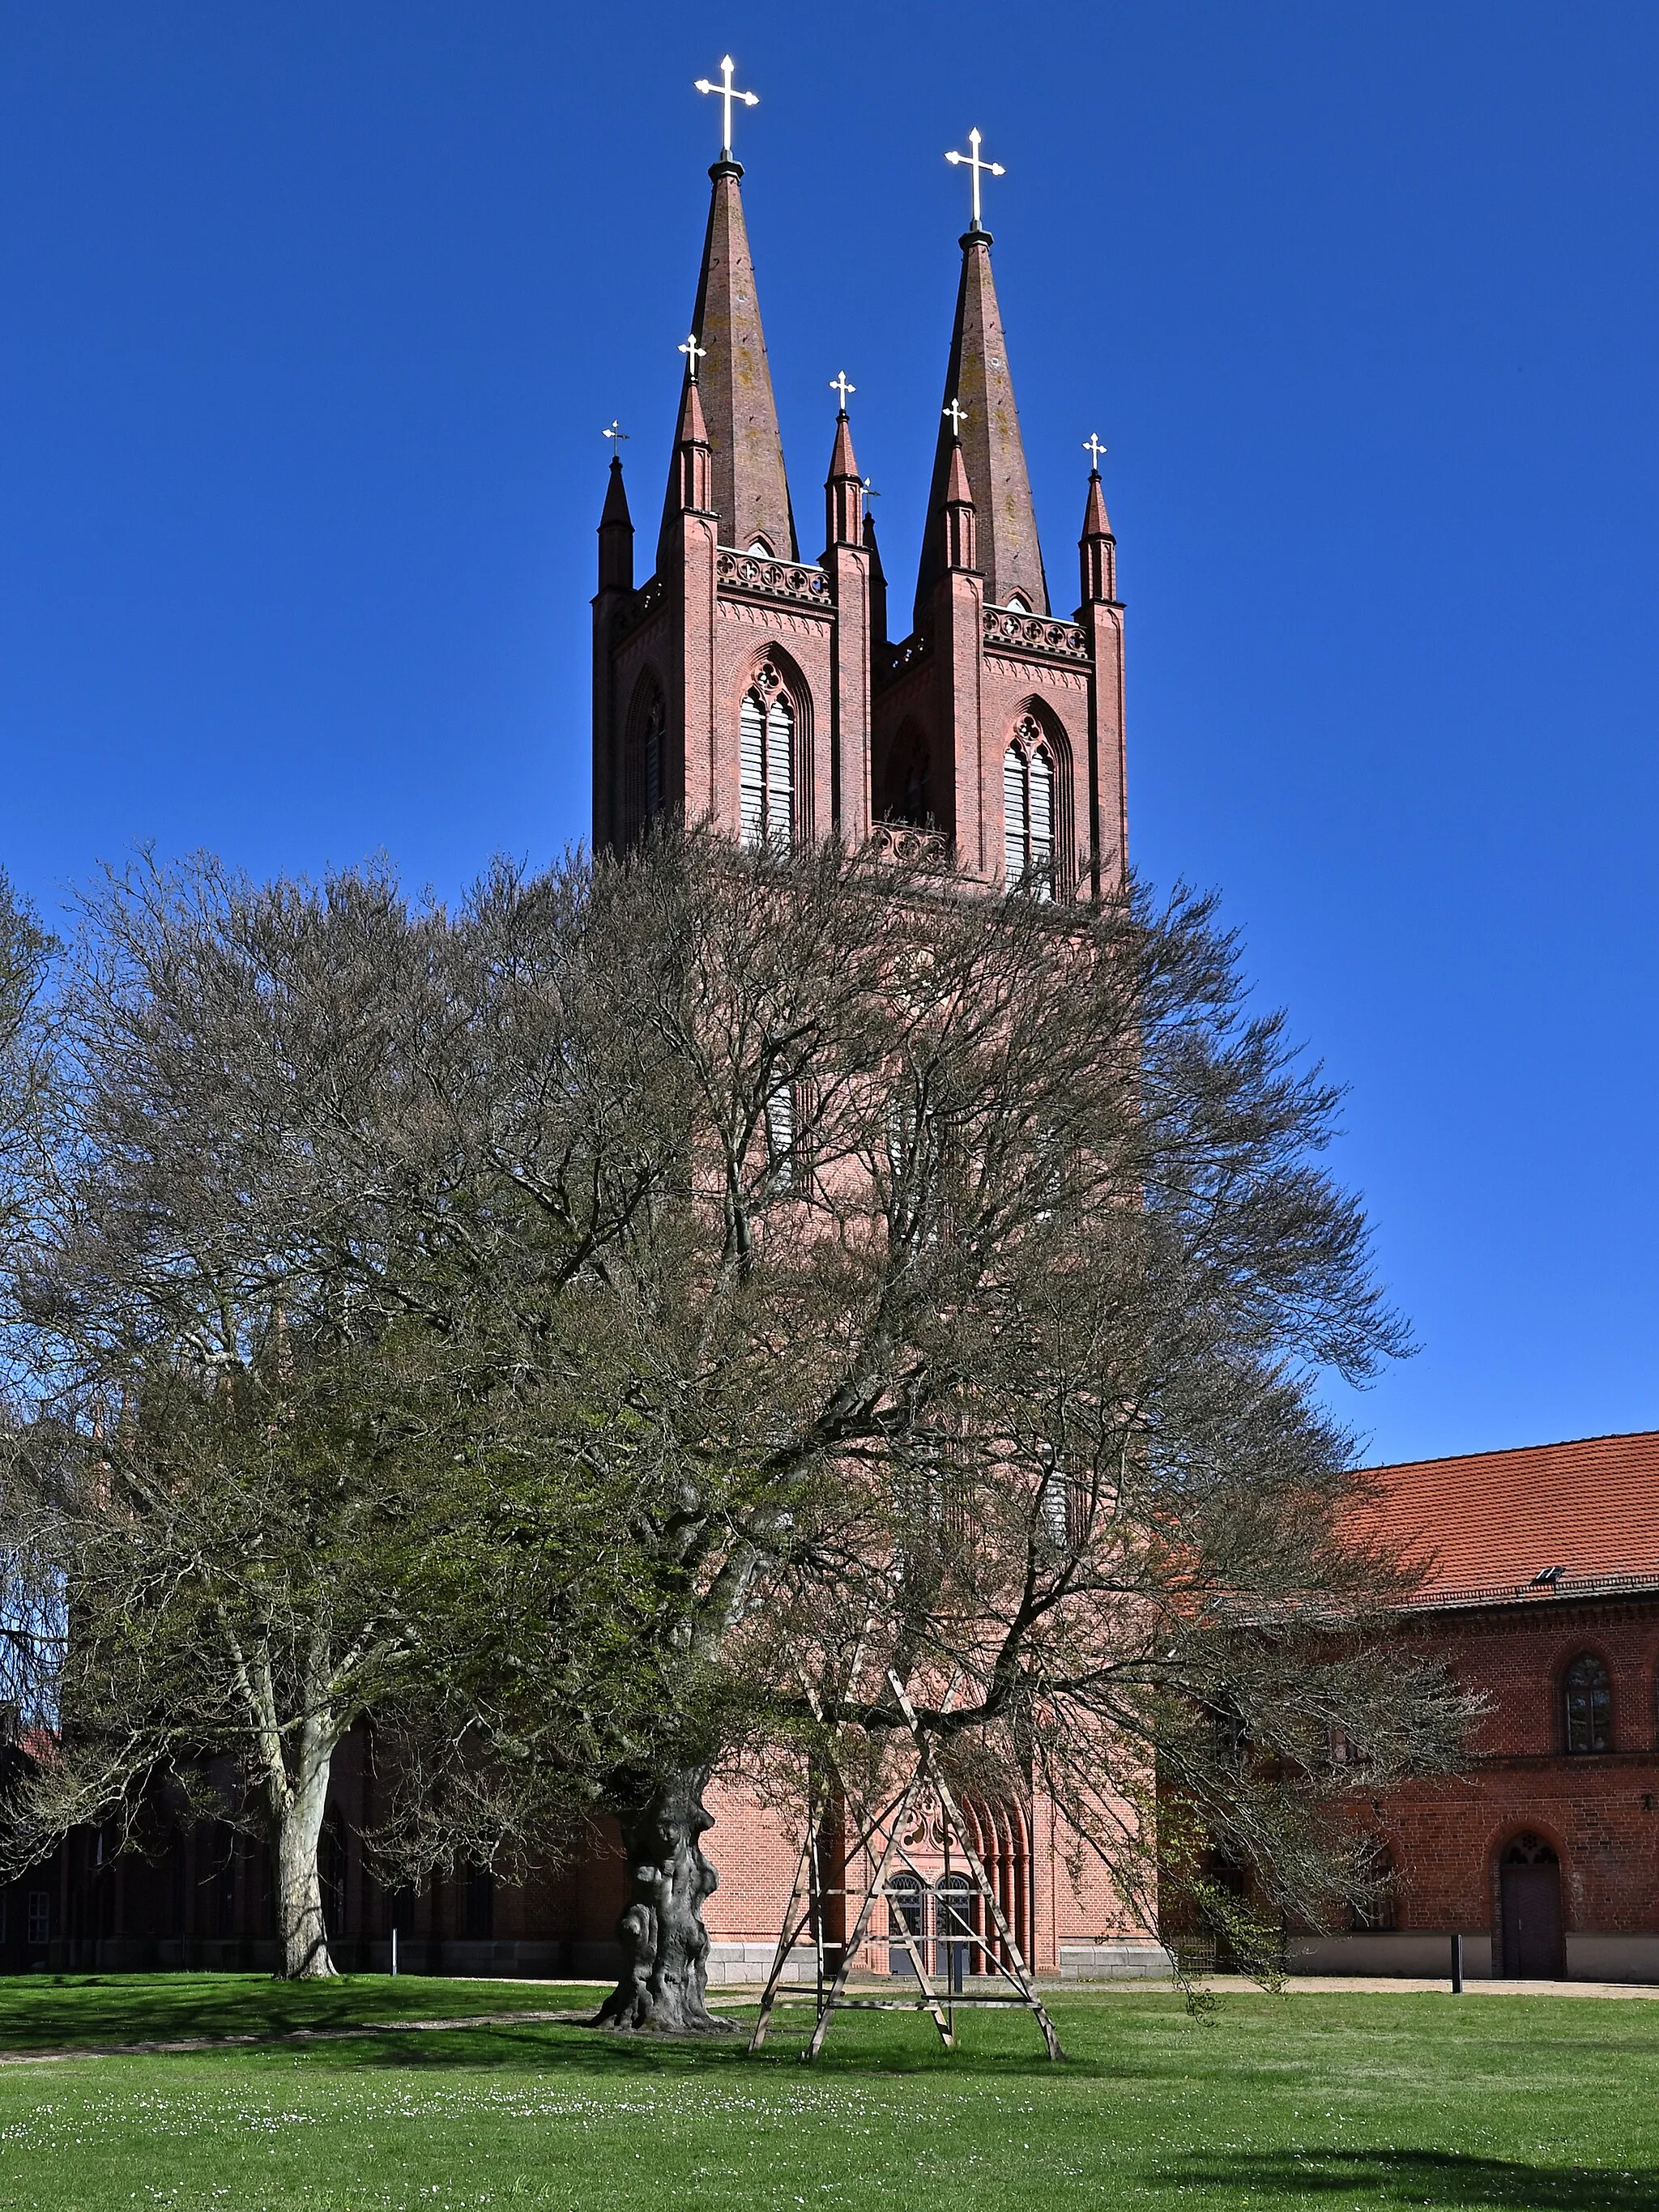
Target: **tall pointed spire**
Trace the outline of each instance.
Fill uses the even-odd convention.
[[[1091,471],[1079,550],[1081,599],[1085,605],[1092,602],[1116,603],[1115,542],[1105,505],[1102,479],[1097,464]]]
[[[630,592],[634,588],[634,531],[627,498],[620,454],[613,453],[610,465],[608,483],[599,527],[599,583],[601,592],[608,589]]]
[[[722,158],[709,169],[713,189],[692,327],[700,352],[689,357],[682,389],[696,377],[712,459],[713,507],[719,517],[720,543],[745,550],[760,539],[781,559],[799,557],[777,417],[738,185],[744,170],[737,161]]]
[[[864,515],[863,481],[859,473],[852,444],[849,416],[844,407],[839,411],[826,488],[826,544],[862,546]]]
[[[975,503],[980,559],[988,604],[1005,605],[1018,594],[1035,613],[1048,614],[1049,602],[989,252],[991,233],[977,227],[962,235],[963,264],[945,393],[947,415],[952,399],[960,404],[960,444]],[[945,566],[945,507],[955,440],[950,419],[941,420],[918,580],[915,617],[920,625]]]

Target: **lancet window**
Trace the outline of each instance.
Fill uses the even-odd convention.
[[[742,701],[739,715],[741,830],[744,844],[755,845],[769,840],[787,842],[793,837],[794,813],[794,712],[775,671],[768,663]]]
[[[1053,757],[1035,719],[1028,715],[1020,721],[1005,756],[1005,866],[1008,888],[1024,890],[1042,900],[1052,898],[1054,855],[1055,781]]]
[[[1611,1748],[1611,1687],[1607,1670],[1601,1661],[1593,1654],[1583,1654],[1571,1662],[1562,1679],[1564,1747],[1569,1753],[1603,1753]]]
[[[647,672],[636,685],[627,725],[625,811],[629,836],[638,835],[663,812],[669,799],[666,717],[663,692],[652,674]]]
[[[796,1115],[794,1085],[786,1079],[769,1094],[765,1106],[765,1130],[769,1162],[779,1187],[793,1189],[795,1182]]]
[[[641,781],[644,818],[648,823],[662,811],[663,801],[662,751],[665,718],[660,695],[653,698],[642,734]]]

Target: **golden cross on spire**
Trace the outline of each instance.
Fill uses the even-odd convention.
[[[837,391],[840,396],[840,413],[847,413],[847,398],[858,388],[848,381],[843,370],[838,374],[837,379],[830,380],[830,388]]]
[[[689,335],[687,339],[676,349],[687,357],[690,380],[694,382],[697,380],[699,360],[706,356],[707,349],[700,344],[695,331]]]
[[[1090,439],[1083,442],[1083,449],[1091,453],[1091,471],[1097,475],[1099,471],[1100,457],[1109,450],[1105,444],[1099,441],[1097,434],[1091,434]]]
[[[972,220],[969,229],[975,231],[982,230],[981,195],[982,173],[1000,178],[1006,173],[1002,164],[981,161],[980,155],[981,135],[976,128],[969,132],[969,152],[965,155],[958,151],[947,151],[944,158],[952,165],[967,165],[970,167],[972,189]]]
[[[718,82],[704,78],[695,81],[695,88],[702,94],[720,95],[723,106],[722,144],[720,158],[725,161],[732,161],[732,106],[735,100],[750,107],[758,104],[758,95],[735,88],[733,82],[734,61],[729,54],[721,59],[722,80]]]
[[[962,422],[967,411],[959,404],[955,396],[942,410],[943,416],[951,421],[953,437],[959,441]]]

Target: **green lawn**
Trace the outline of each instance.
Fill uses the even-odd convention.
[[[1051,2069],[1023,2015],[970,2016],[957,2054],[941,2053],[925,2020],[869,2014],[840,2020],[816,2069],[796,2063],[803,2014],[793,2013],[758,2063],[737,2048],[629,2044],[566,2027],[529,2024],[139,2057],[28,2058],[0,2066],[0,2206],[11,2212],[45,2207],[362,2208],[525,2206],[687,2212],[703,2207],[958,2208],[1091,2205],[1205,2208],[1449,2205],[1600,2212],[1659,2206],[1659,2002],[1513,1997],[1228,1996],[1215,2015],[1191,2020],[1174,1996],[1147,1991],[1060,2000],[1054,2009],[1072,2059]],[[0,2046],[14,2051],[149,2036],[260,2032],[585,2004],[594,1993],[530,1986],[363,1978],[309,1992],[243,1977],[0,1981]]]

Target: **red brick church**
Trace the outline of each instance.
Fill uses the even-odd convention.
[[[746,834],[937,846],[990,887],[1020,879],[1062,902],[1109,889],[1126,865],[1122,609],[1098,466],[1086,481],[1075,611],[1051,605],[979,196],[978,137],[973,139],[974,222],[960,240],[961,270],[911,615],[896,626],[854,448],[844,378],[829,453],[822,554],[804,560],[776,416],[736,163],[727,146],[711,170],[712,193],[660,520],[641,562],[618,457],[600,518],[593,631],[593,843],[616,849],[671,809]],[[1451,1930],[1463,1932],[1470,1972],[1659,1975],[1659,1436],[1477,1457],[1384,1471],[1390,1526],[1418,1549],[1426,1579],[1401,1635],[1434,1643],[1493,1698],[1467,1777],[1376,1802],[1367,1814],[1392,1873],[1389,1908],[1343,1936],[1289,1938],[1292,1963],[1328,1970],[1442,1972]],[[605,1974],[623,1892],[617,1851],[600,1848],[549,1879],[509,1888],[482,1869],[400,1896],[376,1885],[360,1840],[376,1819],[373,1767],[356,1738],[338,1755],[321,1857],[330,1941],[342,1966],[386,1966],[395,1927],[403,1965],[418,1972]],[[49,1866],[0,1894],[0,1966],[200,1967],[274,1964],[274,1911],[263,1850],[225,1825],[180,1832],[152,1856],[114,1855],[96,1832],[75,1836]],[[1099,1977],[1163,1973],[1168,1954],[1094,1876],[1077,1886],[1055,1808],[1032,1797],[963,1808],[1009,1924],[1040,1974]],[[756,1979],[770,1960],[795,1866],[796,1839],[731,1777],[708,1792],[720,1887],[707,1908],[714,1980]],[[941,1951],[949,1867],[930,1868],[925,1841],[911,1926]],[[858,1964],[877,1973],[909,1969],[879,1925]]]

